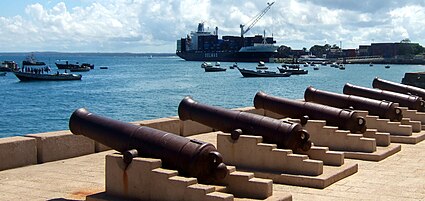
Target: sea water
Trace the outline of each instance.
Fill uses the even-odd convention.
[[[83,76],[81,81],[50,81],[20,82],[11,72],[0,78],[0,137],[19,136],[27,134],[63,130],[67,130],[69,118],[74,110],[83,107],[96,114],[127,122],[159,118],[173,116],[177,116],[177,109],[180,102],[185,96],[190,96],[195,100],[205,104],[229,108],[253,106],[253,98],[258,91],[263,91],[271,95],[295,99],[302,99],[306,88],[311,85],[318,89],[341,93],[345,82],[366,87],[370,87],[374,77],[378,77],[399,83],[406,72],[424,71],[425,67],[420,65],[392,65],[388,70],[382,65],[375,65],[371,67],[367,65],[347,64],[346,69],[342,70],[328,66],[320,66],[320,70],[313,70],[311,66],[306,68],[310,72],[306,75],[293,75],[289,77],[267,78],[243,78],[237,69],[229,69],[231,62],[221,62],[221,66],[229,68],[224,72],[205,72],[201,67],[201,62],[185,61],[175,56],[155,56],[151,58],[145,55],[106,54],[74,54],[52,53],[46,54],[38,53],[37,60],[46,62],[54,72],[58,71],[54,63],[59,59],[72,61],[87,62],[95,65],[95,69],[88,72],[80,72]],[[17,54],[0,54],[0,61],[7,60],[14,60],[20,64],[27,54],[15,53]],[[255,69],[257,63],[238,63],[239,67],[249,69]],[[266,63],[270,70],[277,70],[278,63]],[[99,69],[100,66],[107,66],[109,69]]]

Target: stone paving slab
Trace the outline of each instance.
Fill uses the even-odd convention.
[[[425,142],[421,142],[416,144],[402,144],[402,149],[397,153],[385,159],[378,162],[346,159],[358,163],[358,172],[355,174],[334,183],[324,189],[318,189],[287,185],[273,184],[273,188],[274,192],[282,192],[292,194],[293,200],[425,200]],[[85,196],[98,193],[105,191],[104,185],[105,155],[115,152],[113,151],[108,151],[64,160],[0,171],[0,200],[58,200],[62,201],[75,200],[85,200]],[[200,138],[215,140],[210,136],[202,136]]]

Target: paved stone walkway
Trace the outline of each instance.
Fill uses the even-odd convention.
[[[415,200],[425,200],[425,141],[415,145],[402,144],[402,150],[394,155],[379,162],[372,162],[357,160],[352,160],[359,163],[359,169],[357,173],[335,183],[324,189],[317,189],[284,185],[274,184],[274,191],[290,192],[295,200]],[[105,155],[114,151],[108,151],[100,153],[65,160],[30,166],[8,170],[0,171],[0,200],[57,200],[61,201],[76,200],[84,200],[86,195],[104,191],[104,171]],[[210,136],[199,136],[198,138],[208,141],[215,142],[214,138]]]

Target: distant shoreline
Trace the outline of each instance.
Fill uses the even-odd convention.
[[[177,56],[176,53],[139,53],[119,52],[114,53],[110,52],[56,52],[49,51],[45,52],[0,52],[0,55],[13,55],[32,54],[39,54],[43,55],[58,54],[79,55],[108,55],[133,56]]]

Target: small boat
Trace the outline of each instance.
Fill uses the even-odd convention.
[[[17,78],[21,81],[56,81],[75,80],[81,80],[82,76],[83,75],[77,74],[61,73],[57,72],[56,74],[40,74],[25,72],[13,72]]]
[[[320,69],[318,65],[314,64],[313,69],[314,70],[319,70]]]
[[[86,66],[78,66],[80,67],[75,67],[68,69],[72,72],[83,72],[90,71],[91,69],[90,67]]]
[[[284,68],[295,69],[299,69],[300,67],[300,65],[298,64],[282,64],[281,66]]]
[[[0,67],[0,72],[7,72],[18,71],[19,69],[19,68],[16,62],[14,61],[6,61],[2,62],[2,63]]]
[[[288,77],[292,74],[290,73],[281,73],[272,71],[260,70],[254,71],[256,70],[249,70],[245,69],[237,68],[244,78],[245,77]]]
[[[385,68],[390,68],[390,66],[388,65],[386,65]]]
[[[373,64],[374,63],[369,63],[369,67],[370,65],[372,68]]]
[[[0,76],[5,76],[6,74],[6,72],[0,72]]]
[[[257,66],[256,69],[261,70],[267,70],[268,68],[263,61],[260,61]]]
[[[35,54],[30,54],[30,55],[26,57],[26,58],[22,63],[22,67],[27,66],[42,66],[46,65],[45,62],[42,62],[36,61],[36,59],[34,55]]]
[[[330,64],[330,67],[339,68],[339,64],[338,64],[334,62],[335,63]]]
[[[207,62],[204,62],[201,64],[201,68],[212,67],[213,65],[211,63]]]
[[[208,66],[204,67],[205,72],[216,72],[225,71],[228,69],[220,67],[220,63],[219,62],[215,62],[217,63],[213,66]]]
[[[237,63],[235,63],[228,68],[233,69],[234,69],[238,67]]]
[[[99,69],[108,69],[108,67],[106,66],[100,66]]]
[[[309,65],[306,61],[306,63],[304,63],[304,67],[309,67]]]
[[[300,69],[301,68],[294,69],[296,68],[281,67],[277,67],[277,69],[278,69],[280,73],[291,73],[293,75],[308,74],[308,70]]]
[[[69,61],[65,60],[57,60],[61,62],[55,62],[55,66],[56,65],[58,69],[74,69],[83,68],[89,67],[90,69],[94,69],[94,65],[92,64],[86,63],[82,63],[80,66],[79,62],[71,63]]]
[[[339,67],[340,70],[345,70],[345,65],[344,64],[340,64]]]

